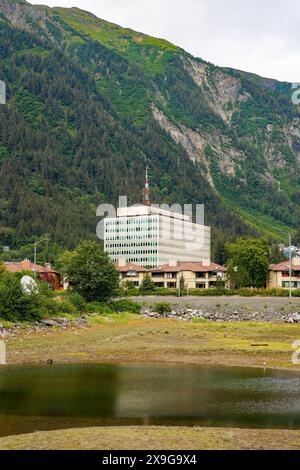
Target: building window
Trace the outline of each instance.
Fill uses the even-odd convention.
[[[205,289],[206,288],[206,284],[204,283],[197,283],[196,286],[197,289]]]
[[[177,277],[177,273],[175,272],[176,273],[172,272],[174,273],[167,273],[167,279],[176,279]]]
[[[160,288],[164,288],[164,282],[155,282],[155,286]]]
[[[283,281],[282,284],[282,288],[289,288],[290,286],[290,285],[289,281]],[[291,283],[291,287],[294,288],[298,288],[299,286],[298,287],[298,282],[296,281],[292,281]]]
[[[198,272],[197,274],[196,272],[196,278],[203,279],[206,277],[206,273],[202,272]]]
[[[177,286],[175,282],[168,282],[167,284],[167,288],[177,288]]]

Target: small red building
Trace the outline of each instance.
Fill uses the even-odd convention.
[[[53,290],[61,290],[61,279],[59,271],[54,270],[49,266],[42,266],[37,264],[35,265],[27,259],[23,261],[19,262],[5,262],[4,264],[7,270],[12,273],[20,272],[25,271],[29,271],[36,272],[39,278],[49,284]]]

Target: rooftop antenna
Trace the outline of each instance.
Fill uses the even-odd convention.
[[[143,204],[148,207],[151,206],[150,197],[149,177],[148,173],[149,171],[149,167],[147,165],[146,169],[146,172],[145,187],[143,191]]]

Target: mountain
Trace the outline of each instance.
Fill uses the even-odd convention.
[[[94,209],[103,202],[117,203],[118,195],[128,195],[130,203],[140,202],[146,164],[150,167],[153,202],[159,203],[204,203],[206,207],[206,222],[212,225],[215,261],[222,261],[224,240],[238,235],[261,233],[273,238],[284,238],[283,230],[296,231],[300,224],[300,130],[299,107],[292,104],[292,85],[240,71],[216,66],[193,56],[170,43],[107,22],[76,8],[69,9],[34,6],[22,0],[0,0],[0,79],[6,82],[8,93],[7,105],[0,106],[0,245],[8,245],[14,250],[10,256],[22,256],[32,249],[31,243],[38,238],[41,242],[39,256],[53,260],[62,248],[71,248],[81,240],[94,237],[97,220]]]

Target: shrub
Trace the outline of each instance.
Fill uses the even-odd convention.
[[[86,306],[86,313],[109,314],[114,312],[109,304],[95,301],[93,302],[89,302]]]
[[[75,308],[80,313],[85,311],[87,305],[85,300],[78,292],[70,290],[68,290],[66,295],[65,297],[66,301],[69,301]]]
[[[9,321],[24,321],[37,320],[41,318],[41,309],[40,303],[43,298],[36,293],[29,295],[24,293],[21,286],[20,280],[20,276],[13,274],[7,273],[1,276],[0,285],[0,317]]]
[[[139,296],[140,294],[139,288],[131,286],[132,287],[127,287],[121,286],[116,292],[116,297],[128,297]]]
[[[117,312],[119,313],[125,312],[139,314],[141,311],[141,305],[136,302],[130,300],[124,299],[116,301],[115,301],[110,304],[112,309]]]
[[[160,314],[163,315],[168,314],[166,313],[171,313],[172,309],[170,304],[165,302],[160,302],[155,305],[155,311]]]
[[[178,289],[166,288],[157,288],[155,294],[155,295],[162,296],[178,296]]]

